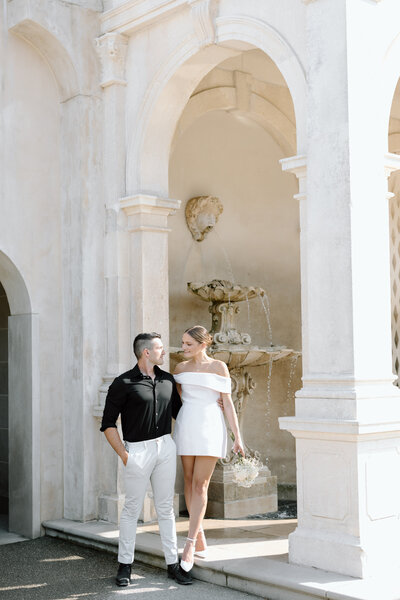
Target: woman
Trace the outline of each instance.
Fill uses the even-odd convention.
[[[182,348],[186,361],[179,363],[175,369],[174,376],[182,397],[183,404],[176,421],[174,435],[178,453],[181,457],[184,475],[184,489],[186,504],[190,517],[188,535],[182,557],[181,566],[185,571],[190,571],[193,565],[194,554],[204,557],[207,547],[202,525],[202,521],[206,510],[208,486],[218,458],[225,457],[227,448],[227,433],[223,415],[217,401],[221,395],[225,414],[234,435],[233,451],[244,455],[244,451],[235,410],[231,397],[231,383],[227,366],[221,361],[210,358],[205,352],[213,339],[203,326],[195,326],[185,331],[182,338]]]

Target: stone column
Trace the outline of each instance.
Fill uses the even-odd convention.
[[[103,176],[105,200],[105,261],[104,268],[106,303],[106,366],[98,396],[98,404],[94,409],[94,415],[100,420],[102,415],[108,388],[115,377],[130,368],[133,360],[131,344],[129,310],[130,303],[129,282],[129,237],[125,227],[125,215],[120,211],[119,198],[125,194],[125,169],[126,165],[125,130],[125,109],[126,95],[125,62],[128,40],[125,36],[117,33],[109,33],[97,38],[96,44],[102,67],[102,80],[104,116],[103,163]],[[101,448],[102,477],[101,486],[102,491],[99,497],[99,518],[117,523],[123,506],[123,495],[121,486],[122,472],[122,463],[106,442]]]
[[[96,45],[102,64],[102,81],[104,113],[103,168],[103,175],[106,211],[105,212],[105,268],[107,324],[106,371],[100,392],[99,405],[103,408],[106,393],[113,378],[130,366],[132,359],[130,348],[129,328],[127,318],[129,302],[128,284],[129,280],[129,268],[127,246],[128,240],[124,227],[123,214],[121,219],[118,201],[125,192],[125,170],[126,160],[125,137],[125,104],[126,98],[125,61],[128,39],[119,33],[111,33],[97,38]]]
[[[296,439],[298,506],[298,527],[289,539],[289,561],[358,577],[365,577],[399,569],[400,501],[400,393],[392,384],[391,361],[389,235],[387,192],[384,164],[386,132],[377,116],[382,109],[379,87],[379,67],[371,27],[375,21],[370,12],[378,5],[360,0],[317,0],[307,5],[308,81],[309,87],[308,108],[307,198],[305,194],[305,169],[299,169],[299,158],[284,163],[284,168],[300,176],[303,339],[303,388],[296,394],[296,417],[279,419],[281,427],[290,431]]]
[[[128,219],[127,228],[130,234],[130,264],[131,298],[131,335],[132,339],[141,331],[155,331],[161,334],[166,351],[169,347],[169,304],[168,271],[168,216],[174,214],[181,204],[180,200],[165,199],[154,196],[141,194],[124,198],[120,201],[120,205]]]
[[[63,302],[63,392],[64,412],[63,416],[64,434],[64,518],[83,521],[96,518],[98,481],[95,463],[98,433],[93,426],[92,408],[97,394],[98,384],[102,369],[104,325],[104,300],[102,263],[103,257],[103,228],[101,174],[100,140],[101,104],[97,96],[80,94],[62,103],[62,118],[61,175]]]
[[[121,199],[120,205],[127,218],[127,228],[130,238],[129,247],[131,308],[130,314],[131,320],[130,332],[132,341],[138,333],[155,331],[161,334],[163,343],[167,353],[166,360],[163,367],[168,371],[169,365],[168,355],[169,343],[169,298],[168,275],[168,216],[174,214],[181,204],[180,200],[165,199],[154,196],[140,194]],[[155,520],[156,516],[150,485],[149,486],[144,502],[140,519],[145,522]],[[179,495],[175,494],[174,502],[175,514],[179,513]]]

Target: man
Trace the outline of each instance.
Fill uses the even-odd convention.
[[[116,378],[110,387],[106,399],[101,428],[110,444],[125,465],[125,501],[120,520],[119,550],[118,557],[119,565],[116,582],[120,586],[127,586],[130,582],[136,535],[137,521],[141,511],[148,483],[151,482],[162,544],[167,565],[168,577],[176,580],[178,584],[187,585],[192,583],[192,577],[182,570],[178,562],[177,542],[173,504],[176,469],[176,447],[171,435],[171,417],[176,418],[182,403],[172,375],[160,369],[159,365],[163,365],[165,353],[159,333],[140,333],[134,340],[133,349],[138,362],[134,368]],[[124,443],[121,440],[115,424],[120,414]]]

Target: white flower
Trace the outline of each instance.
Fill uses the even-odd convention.
[[[236,461],[232,464],[233,470],[233,479],[239,486],[248,488],[253,485],[259,473],[261,465],[260,461],[256,458],[250,457],[243,457],[239,455]]]

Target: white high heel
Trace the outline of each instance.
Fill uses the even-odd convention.
[[[192,561],[185,561],[181,559],[180,564],[181,568],[186,572],[190,572],[193,567],[194,562]],[[186,539],[186,543],[190,541],[190,545],[192,545],[194,544],[196,540],[188,537]]]
[[[204,543],[205,547],[203,550],[199,551],[194,550],[194,555],[199,557],[202,558],[206,558],[207,556],[207,551],[208,549],[207,544],[206,542],[203,528],[202,527],[199,529],[199,533],[202,533],[204,537]]]

